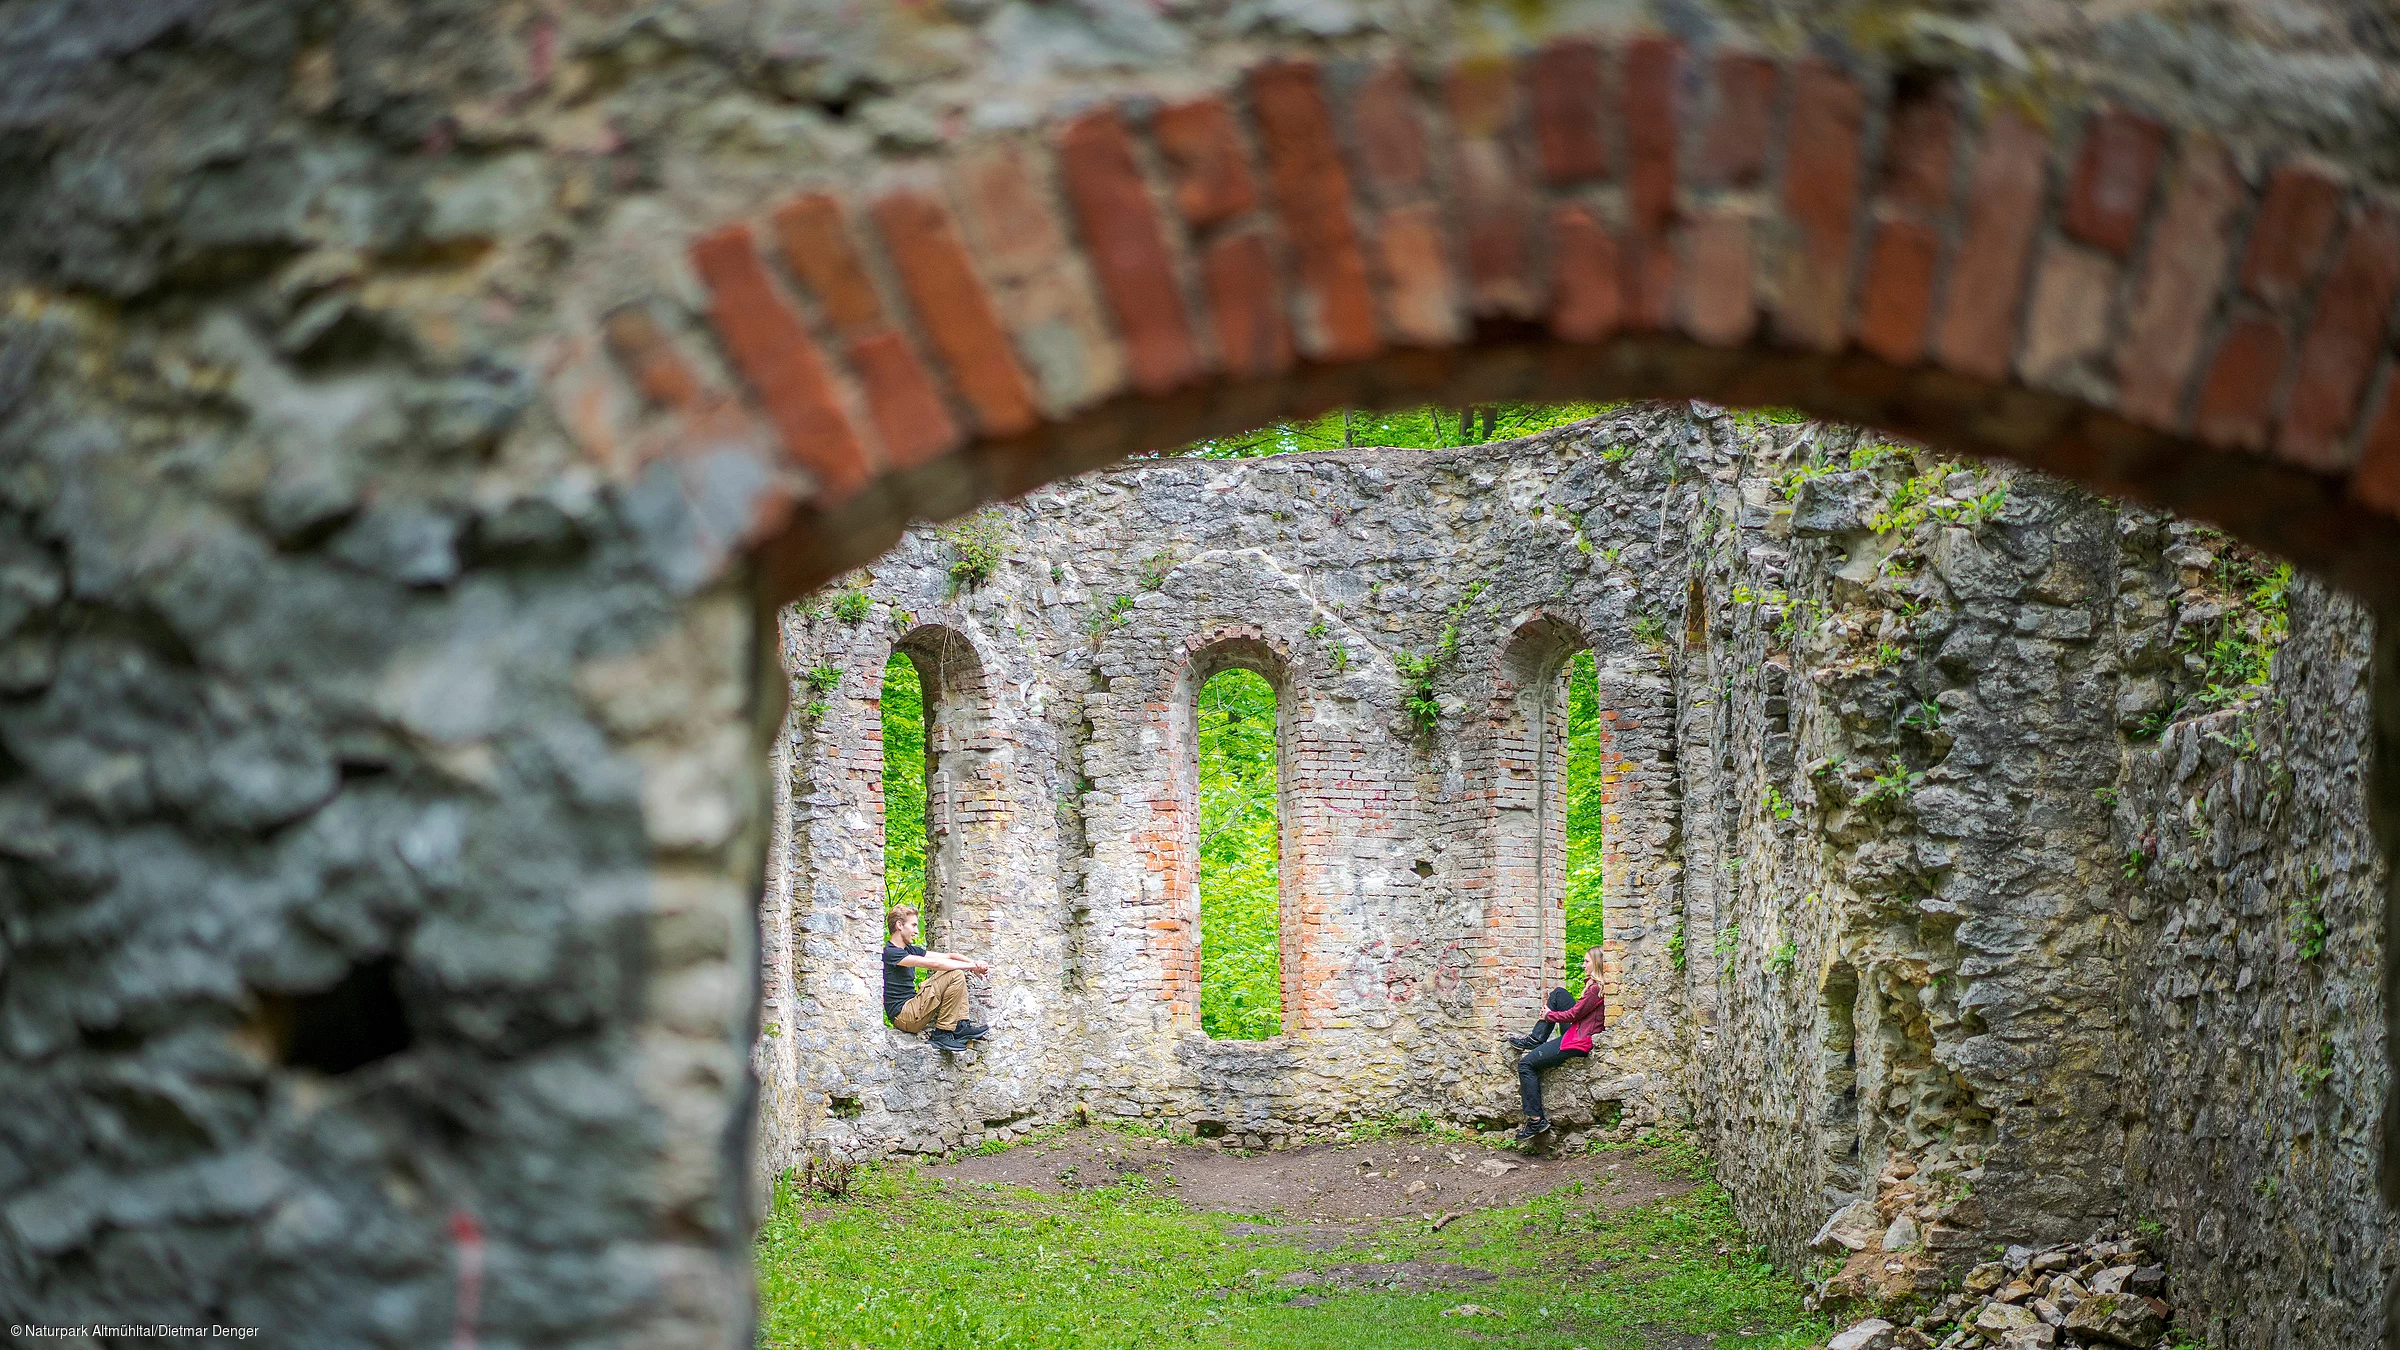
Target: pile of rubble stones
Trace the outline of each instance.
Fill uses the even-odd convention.
[[[2162,1299],[2166,1284],[2165,1268],[2133,1233],[2119,1230],[2082,1243],[2039,1249],[2011,1246],[2000,1259],[1978,1264],[1965,1276],[1961,1291],[1951,1293],[1904,1327],[1877,1317],[1855,1324],[1832,1339],[1826,1350],[2038,1350],[2078,1347],[2088,1350],[2150,1350],[2164,1339],[2172,1310]],[[1953,1327],[1937,1341],[1938,1328]]]

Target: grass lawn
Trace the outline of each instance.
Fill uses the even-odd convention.
[[[868,1166],[847,1200],[807,1200],[783,1186],[757,1245],[762,1347],[1005,1348],[1196,1346],[1325,1350],[1474,1345],[1542,1350],[1658,1350],[1706,1333],[1721,1350],[1793,1350],[1822,1341],[1831,1330],[1802,1312],[1799,1283],[1761,1261],[1715,1183],[1635,1208],[1608,1210],[1578,1182],[1514,1207],[1473,1212],[1436,1233],[1424,1222],[1361,1226],[1354,1246],[1325,1252],[1223,1231],[1250,1216],[1194,1211],[1142,1179],[1062,1195],[925,1177],[914,1163]],[[1454,1262],[1498,1274],[1496,1281],[1420,1293],[1279,1285],[1285,1274],[1387,1259]],[[1658,1149],[1635,1157],[1669,1169],[1692,1166],[1688,1154]]]

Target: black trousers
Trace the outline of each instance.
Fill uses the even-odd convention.
[[[1535,1028],[1533,1034],[1541,1038],[1542,1043],[1521,1056],[1517,1063],[1523,1112],[1528,1120],[1543,1118],[1544,1112],[1539,1073],[1569,1059],[1586,1057],[1587,1051],[1564,1049],[1562,1044],[1549,1040],[1551,1031],[1563,1029],[1561,1024],[1544,1021]],[[1575,1006],[1575,997],[1564,988],[1557,988],[1548,997],[1546,1005],[1554,1011],[1564,1011]]]

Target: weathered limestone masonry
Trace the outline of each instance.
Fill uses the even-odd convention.
[[[1080,1108],[1280,1141],[1373,1113],[1410,1109],[1481,1121],[1514,1113],[1514,1078],[1499,1033],[1528,1025],[1563,964],[1560,776],[1566,656],[1593,647],[1606,714],[1609,1031],[1591,1062],[1560,1074],[1558,1116],[1573,1125],[1603,1112],[1642,1122],[1680,1115],[1666,1054],[1678,1016],[1665,940],[1677,893],[1671,699],[1662,641],[1641,620],[1678,609],[1691,485],[1673,478],[1691,422],[1682,408],[1645,410],[1491,451],[1335,453],[1255,462],[1170,461],[1088,478],[988,512],[970,528],[1004,540],[1006,562],[980,583],[954,578],[960,549],[932,529],[785,616],[787,666],[795,673],[789,756],[790,823],[769,864],[790,879],[768,913],[763,1167],[779,1171],[804,1147],[939,1148],[1012,1135]],[[1198,1029],[1193,708],[1199,684],[1232,664],[1260,670],[1279,691],[1286,1034],[1265,1042],[1210,1041]],[[881,1024],[877,956],[881,920],[880,680],[892,651],[932,652],[934,943],[988,954],[996,969],[977,991],[998,1031],[975,1056],[947,1059]],[[1437,654],[1438,731],[1411,721],[1396,656]]]
[[[317,1344],[695,1345],[744,1345],[756,932],[779,688],[765,613],[888,548],[902,529],[1139,452],[1337,402],[1652,397],[1802,406],[2190,511],[2386,606],[2400,577],[2400,397],[2394,397],[2400,34],[2377,0],[2076,5],[1304,0],[857,5],[827,0],[18,1],[0,8],[0,1094],[0,1308],[21,1322],[226,1321]],[[2400,743],[2400,643],[2379,633],[2377,757]],[[1690,847],[1742,852],[1737,794],[1685,823]],[[1026,818],[1007,777],[959,802],[960,831]],[[1730,990],[1687,980],[1700,1034],[1734,1035]],[[1685,680],[1677,753],[1714,743]],[[1447,768],[1397,801],[1447,811]],[[2400,834],[2400,797],[2382,775],[2378,838]],[[2211,1130],[2246,1096],[2212,1088]],[[1005,773],[1048,771],[994,747]]]
[[[2341,1346],[2373,1339],[2400,1234],[2373,1190],[2384,1074],[2376,915],[2388,874],[2368,831],[2366,669],[2375,626],[2359,608],[2302,579],[2268,692],[2228,710],[2168,720],[2201,693],[2208,623],[2236,601],[2208,581],[2228,543],[2190,525],[2028,475],[1996,480],[1884,455],[1822,428],[1743,437],[1721,418],[1712,424],[1714,499],[1691,529],[1698,602],[1679,662],[1690,1100],[1747,1218],[1794,1257],[1819,1221],[1901,1169],[1929,1219],[1909,1260],[1893,1261],[1870,1235],[1835,1287],[1851,1294],[1906,1295],[1932,1286],[1920,1268],[1968,1259],[1990,1242],[2084,1237],[2108,1217],[2165,1224],[2178,1304],[2199,1310],[2211,1346]]]
[[[2125,907],[2135,948],[2124,978],[2133,1034],[2124,1066],[2134,1212],[2165,1223],[2181,1269],[2179,1299],[2206,1312],[2212,1344],[2284,1347],[2373,1344],[2378,1301],[2400,1253],[2375,1187],[2384,1033],[2369,976],[2382,959],[2381,895],[2389,870],[2364,821],[2371,625],[2354,604],[2307,585],[2293,596],[2292,632],[2264,703],[2178,723],[2152,748],[2128,758],[2114,823],[2117,851],[2143,873]],[[2171,543],[2155,575],[2166,592],[2208,567],[2210,549]]]

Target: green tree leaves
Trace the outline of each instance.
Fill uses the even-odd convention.
[[[885,669],[881,693],[883,745],[885,909],[897,904],[923,905],[926,898],[926,804],[925,707],[919,675],[913,660],[903,653],[894,653]]]
[[[1234,668],[1212,677],[1200,691],[1197,712],[1198,740],[1201,1016],[1204,1032],[1218,1039],[1264,1039],[1281,1033],[1277,706],[1275,691],[1264,678],[1248,670]]]

